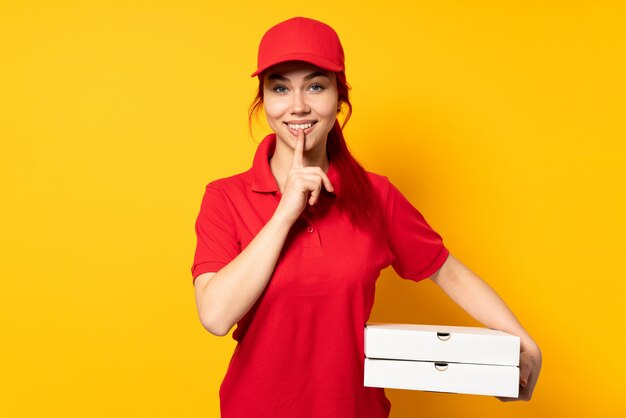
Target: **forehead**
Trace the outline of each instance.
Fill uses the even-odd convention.
[[[330,78],[333,73],[309,63],[300,61],[289,61],[275,65],[267,69],[264,73],[264,79],[267,80],[271,78],[285,79],[298,78],[309,76],[313,74],[319,75],[323,75]]]

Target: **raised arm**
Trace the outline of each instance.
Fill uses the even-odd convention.
[[[308,203],[313,205],[317,202],[323,185],[328,191],[333,191],[330,181],[320,167],[303,167],[303,153],[305,137],[302,129],[300,129],[296,144],[291,168],[284,186],[281,200],[274,214],[244,250],[228,264],[215,273],[205,273],[198,276],[194,281],[196,305],[201,323],[212,334],[222,336],[227,334],[230,330],[248,311],[252,307],[264,290],[272,274],[290,229]]]
[[[538,346],[522,326],[513,313],[499,296],[490,286],[452,255],[451,254],[442,266],[431,278],[450,298],[475,319],[487,327],[503,331],[520,337],[521,346],[520,361],[520,393],[519,398],[498,398],[503,401],[516,400],[530,400],[539,375],[542,363],[542,355]]]

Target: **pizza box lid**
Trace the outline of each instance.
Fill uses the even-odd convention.
[[[365,329],[365,354],[367,358],[464,363],[477,364],[515,366],[519,366],[520,344],[520,338],[504,332],[487,328],[435,325],[367,323]]]

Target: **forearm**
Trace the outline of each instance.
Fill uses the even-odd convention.
[[[278,205],[272,217],[240,254],[206,281],[202,289],[196,291],[196,301],[202,323],[211,332],[217,335],[225,335],[240,318],[244,316],[255,303],[263,292],[273,272],[291,227],[301,214],[307,203],[311,205],[316,204],[322,190],[333,191],[333,187],[325,172],[318,166],[303,167],[303,162],[305,135],[304,129],[299,129],[295,148],[293,152],[291,167],[283,183],[279,185],[282,194]]]
[[[273,272],[285,241],[292,224],[275,215],[266,224],[258,233],[244,250],[234,259],[211,277],[199,293],[197,299],[201,321],[208,330],[217,335],[225,335],[240,318],[252,307],[264,290]]]
[[[520,337],[523,345],[532,344],[532,339],[503,300],[490,286],[452,255],[448,259],[440,269],[432,278],[448,296],[472,317],[487,327],[500,330]]]
[[[542,365],[542,355],[538,346],[522,326],[513,313],[499,296],[490,286],[454,257],[450,255],[444,264],[432,278],[444,291],[448,296],[470,315],[487,327],[503,331],[520,337],[520,393],[518,398],[499,398],[503,400],[530,400],[532,396]]]

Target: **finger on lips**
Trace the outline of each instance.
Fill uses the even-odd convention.
[[[298,129],[298,135],[296,139],[292,163],[292,168],[303,168],[303,157],[305,137],[303,129]]]
[[[303,159],[305,140],[305,135],[303,129],[297,129],[298,135],[296,140],[292,162],[292,169],[301,169],[305,172],[313,173],[321,177],[324,186],[329,192],[333,192],[334,188],[332,184],[326,174],[322,171],[320,167],[303,167]]]

